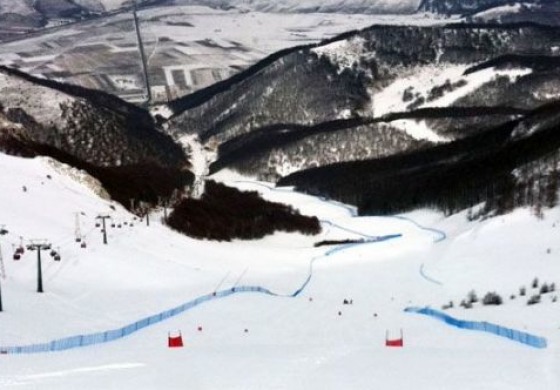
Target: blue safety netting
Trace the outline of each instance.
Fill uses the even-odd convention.
[[[547,348],[547,342],[546,338],[509,328],[486,322],[467,321],[454,318],[442,312],[429,308],[405,308],[405,312],[411,312],[426,315],[442,321],[449,325],[462,329],[481,331],[493,334],[502,337],[527,345],[537,348]]]
[[[144,318],[121,328],[90,334],[74,336],[55,340],[44,343],[10,347],[0,347],[0,354],[17,354],[34,353],[54,351],[62,351],[75,348],[82,347],[114,341],[132,334],[144,328],[158,323],[171,317],[176,316],[201,304],[212,300],[226,297],[238,293],[253,292],[276,296],[276,294],[262,287],[256,286],[239,286],[199,297],[184,304],[157,314]]]

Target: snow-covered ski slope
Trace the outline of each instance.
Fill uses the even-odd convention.
[[[280,233],[259,241],[223,243],[191,240],[160,225],[155,214],[150,227],[136,221],[120,206],[99,198],[91,189],[69,178],[64,170],[55,170],[43,159],[27,160],[0,155],[0,221],[11,233],[1,237],[6,277],[0,280],[5,311],[0,314],[0,345],[24,345],[117,328],[208,294],[238,286],[260,286],[280,295],[291,294],[307,281],[313,258],[313,276],[298,297],[278,297],[256,293],[237,294],[208,302],[114,342],[60,352],[25,355],[0,355],[0,388],[84,389],[341,389],[408,389],[557,389],[559,382],[559,303],[552,303],[552,294],[543,295],[540,305],[526,306],[527,297],[518,297],[518,287],[525,285],[529,297],[534,291],[529,284],[535,276],[542,282],[560,282],[559,241],[560,209],[549,210],[544,220],[537,220],[526,210],[481,222],[466,223],[465,214],[446,218],[430,211],[418,211],[399,218],[356,218],[348,207],[284,189],[278,191],[258,183],[230,181],[231,186],[260,191],[265,198],[290,204],[325,221],[322,235],[314,237]],[[456,307],[446,312],[454,317],[474,321],[486,321],[547,338],[548,349],[535,349],[485,333],[460,330],[433,319],[403,312],[409,306],[438,308],[452,299]],[[60,247],[62,262],[54,262],[47,253],[43,256],[44,294],[36,293],[36,254],[26,252],[21,261],[11,260],[11,243],[19,244],[19,237],[45,239]],[[350,247],[333,253],[333,247],[313,247],[314,241],[403,234],[399,239]],[[497,291],[506,300],[502,307],[475,307],[467,311],[456,306],[472,288],[482,297],[486,291]],[[116,223],[133,222],[134,227],[109,228],[109,245],[105,246],[93,218],[99,213],[111,213]],[[74,212],[81,212],[80,222],[88,247],[82,250],[74,240]],[[397,337],[402,328],[406,347],[397,350],[384,347],[385,332]],[[182,332],[186,348],[174,350],[167,349],[168,332]],[[425,274],[442,283],[435,285],[421,276],[421,266]],[[352,299],[353,305],[342,305],[343,299]]]

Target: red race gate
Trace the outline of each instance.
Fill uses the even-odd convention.
[[[389,332],[387,329],[386,333],[385,346],[388,347],[399,347],[403,348],[404,344],[403,332],[401,328],[400,333],[400,338],[398,339],[389,339]]]
[[[171,336],[171,334],[172,333],[168,332],[168,347],[171,348],[180,348],[184,346],[181,332],[179,332],[178,336]]]

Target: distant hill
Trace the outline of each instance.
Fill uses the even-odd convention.
[[[174,113],[169,123],[170,130],[178,134],[197,133],[202,142],[218,141],[219,157],[211,166],[212,173],[227,168],[272,181],[300,170],[341,162],[379,158],[461,139],[491,127],[507,123],[542,105],[560,98],[558,65],[560,61],[553,48],[560,45],[560,32],[557,28],[527,24],[504,25],[457,24],[437,27],[377,26],[341,36],[320,46],[312,45],[293,48],[275,54],[231,78],[171,102],[170,107]]]

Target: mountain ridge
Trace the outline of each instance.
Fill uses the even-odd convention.
[[[37,78],[13,69],[0,66],[0,110],[11,123],[11,127],[19,127],[21,132],[30,140],[60,148],[90,163],[98,165],[124,165],[148,160],[164,165],[181,166],[187,164],[183,149],[169,136],[158,130],[148,112],[107,93],[67,84]]]

